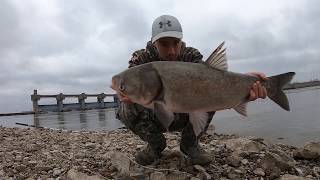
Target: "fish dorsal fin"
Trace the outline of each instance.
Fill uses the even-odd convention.
[[[241,104],[233,108],[233,109],[239,113],[244,116],[247,116],[247,102],[243,103],[241,103]]]
[[[225,42],[222,42],[212,53],[205,62],[211,67],[212,67],[223,70],[227,70],[228,68],[227,60],[226,55],[226,49],[224,48],[222,49],[223,46]]]
[[[195,113],[189,113],[189,115],[190,123],[192,124],[195,135],[197,136],[202,132],[203,132],[207,124],[209,116],[208,113],[204,112],[205,113],[199,112]]]

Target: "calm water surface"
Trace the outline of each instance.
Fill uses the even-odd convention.
[[[215,126],[218,133],[226,133],[261,137],[275,142],[279,142],[299,146],[303,145],[307,141],[320,141],[320,87],[307,88],[295,90],[291,90],[286,92],[290,102],[291,111],[289,112],[283,110],[278,106],[269,100],[260,100],[250,103],[248,107],[248,117],[242,117],[233,110],[229,110],[217,112],[212,122]],[[77,111],[58,113],[54,112],[45,114],[41,114],[36,116],[32,115],[16,116],[0,117],[0,125],[7,127],[24,127],[15,124],[16,122],[52,128],[76,130],[112,130],[123,126],[120,121],[115,118],[115,109],[105,109],[101,110]]]

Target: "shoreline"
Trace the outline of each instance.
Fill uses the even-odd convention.
[[[194,180],[201,179],[248,179],[257,180],[262,178],[271,179],[292,179],[298,177],[302,179],[320,179],[320,143],[310,143],[302,148],[280,144],[272,144],[261,138],[247,137],[239,137],[235,135],[226,135],[209,132],[200,139],[200,145],[213,156],[213,162],[206,166],[192,165],[179,150],[180,133],[165,133],[167,141],[167,147],[164,151],[161,159],[149,166],[142,166],[135,163],[134,158],[135,152],[143,149],[146,144],[127,129],[118,129],[111,131],[81,131],[57,130],[42,128],[12,128],[0,127],[0,178],[9,179],[47,179],[51,178],[66,179],[115,179],[119,178],[136,179],[190,179]]]

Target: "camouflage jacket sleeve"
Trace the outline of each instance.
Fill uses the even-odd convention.
[[[129,68],[149,62],[151,62],[151,59],[149,53],[144,49],[140,49],[142,50],[138,50],[133,53],[131,59],[129,61]]]
[[[196,63],[202,62],[202,58],[203,58],[202,54],[196,49],[192,47],[183,47],[182,49],[181,58],[180,56],[181,61],[187,62],[191,62]]]

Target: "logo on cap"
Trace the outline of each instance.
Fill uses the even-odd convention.
[[[167,23],[159,22],[160,28],[164,27],[163,26],[163,25],[167,25],[169,27],[173,26],[171,25],[171,21],[168,20]]]

